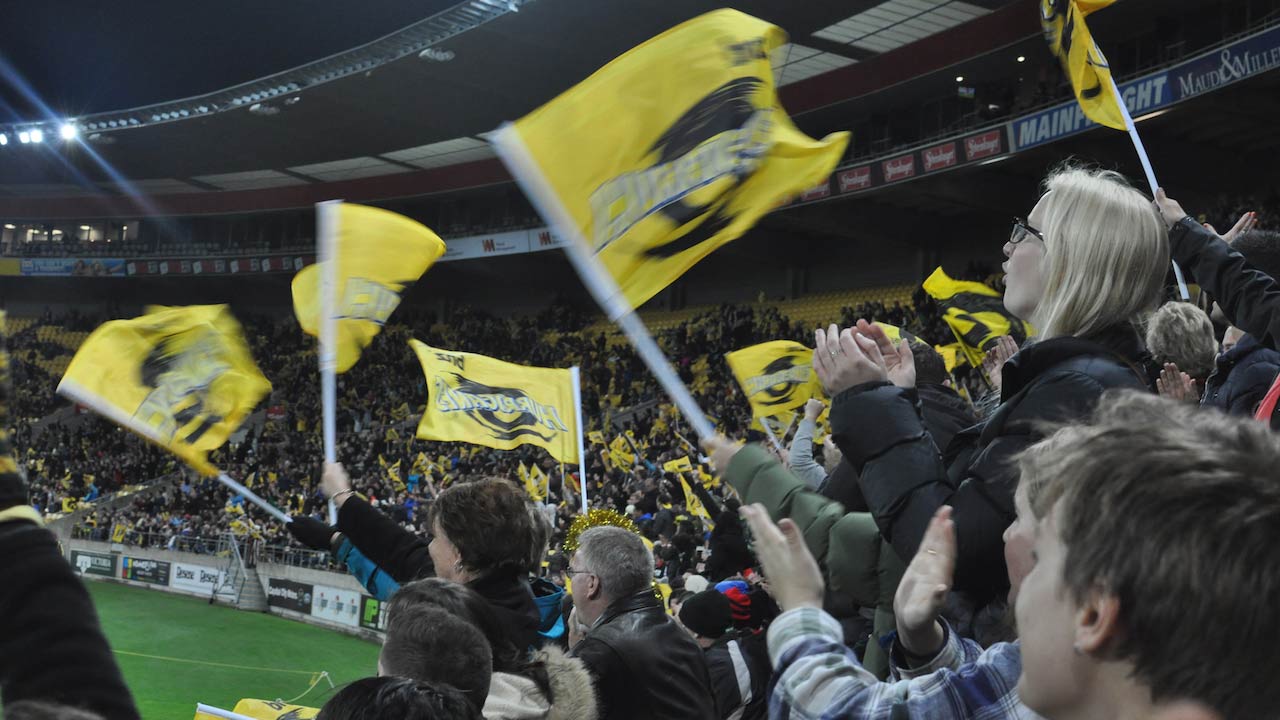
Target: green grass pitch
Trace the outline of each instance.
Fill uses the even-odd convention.
[[[262,613],[246,612],[223,606],[210,606],[206,600],[113,583],[87,582],[101,621],[144,720],[189,720],[198,702],[231,709],[240,698],[291,699],[307,690],[316,672],[327,671],[337,686],[375,674],[378,646],[351,636]],[[334,693],[323,681],[296,703],[318,708]]]

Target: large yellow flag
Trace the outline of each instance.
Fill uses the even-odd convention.
[[[336,278],[336,372],[343,373],[352,367],[398,305],[405,286],[417,280],[445,251],[445,245],[435,233],[421,224],[395,213],[372,207],[344,203],[337,205]],[[322,311],[323,263],[304,268],[293,278],[292,287],[295,314],[304,332],[319,337]]]
[[[777,100],[769,54],[787,41],[782,29],[738,11],[723,9],[694,18],[632,49],[549,103],[495,133],[495,148],[540,212],[561,231],[573,234],[612,276],[629,307],[638,307],[715,249],[745,233],[761,216],[808,188],[825,180],[843,155],[849,133],[835,133],[817,142],[796,129]],[[610,288],[611,301],[596,295],[607,308],[619,299]]]
[[[207,453],[222,445],[272,387],[254,363],[237,321],[225,305],[151,308],[147,314],[131,320],[111,321],[99,327],[81,345],[58,387],[58,393],[167,448],[203,474],[212,475],[218,472],[207,460]]]
[[[812,368],[812,349],[794,341],[771,341],[728,353],[725,359],[751,405],[753,416],[758,418],[774,416],[803,405],[808,399],[822,396],[820,384]]]
[[[703,505],[701,501],[698,497],[692,490],[688,482],[683,475],[680,475],[680,482],[684,492],[686,508],[692,514],[703,519],[707,524],[714,525],[713,519]]]
[[[425,373],[430,400],[416,432],[419,439],[430,440],[461,441],[499,449],[512,449],[525,443],[544,447],[557,460],[567,463],[577,463],[577,432],[570,370],[522,366],[471,353],[440,350],[411,339],[410,344],[416,353]]]
[[[1115,0],[1040,0],[1041,22],[1043,31],[1051,52],[1058,58],[1073,87],[1078,102],[1085,115],[1096,123],[1121,130],[1127,130],[1119,103],[1124,101],[1117,96],[1107,60],[1094,41],[1084,19],[1088,14],[1112,4]]]
[[[1010,334],[1020,345],[1031,332],[1031,326],[1010,314],[1004,307],[1001,294],[985,284],[969,281],[958,281],[951,278],[939,266],[922,285],[923,289],[940,303],[944,310],[944,319],[952,331],[971,366],[979,368],[986,351],[997,338]]]

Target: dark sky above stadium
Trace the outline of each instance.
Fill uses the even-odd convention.
[[[204,93],[280,71],[371,41],[455,4],[453,0],[160,0],[1,0],[0,13],[0,122],[46,119],[41,102],[57,117],[74,117],[88,113],[127,108]]]

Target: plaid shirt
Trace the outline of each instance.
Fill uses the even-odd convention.
[[[768,632],[769,652],[775,671],[770,697],[770,718],[777,720],[834,720],[838,719],[895,720],[901,718],[1005,720],[1033,720],[1038,717],[1017,699],[1016,685],[1022,668],[1018,643],[1000,643],[984,651],[975,643],[960,640],[949,628],[943,650],[927,666],[908,670],[894,669],[903,679],[883,683],[860,665],[852,651],[844,645],[842,628],[834,618],[817,608],[800,608],[786,612],[774,621]]]

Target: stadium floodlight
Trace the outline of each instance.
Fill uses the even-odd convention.
[[[4,146],[8,144],[9,140],[7,134],[0,133],[0,146]]]
[[[31,140],[30,133],[25,130],[18,132],[19,141],[23,144],[28,144]]]
[[[5,230],[6,229],[12,230],[17,228],[15,225],[10,223],[6,223],[4,226]]]
[[[79,226],[79,230],[88,231],[92,228],[88,225],[83,225]]]
[[[958,82],[963,82],[965,78],[963,77],[965,76],[956,76],[955,81]]]
[[[78,130],[75,124],[71,122],[66,122],[61,125],[60,130],[60,137],[64,140],[72,140],[76,138],[78,134]]]
[[[36,143],[42,143],[44,138],[42,129],[35,128],[30,131],[30,136],[31,142]]]
[[[1016,58],[1016,62],[1020,63],[1024,63],[1026,59],[1026,57],[1022,55],[1020,55]]]

